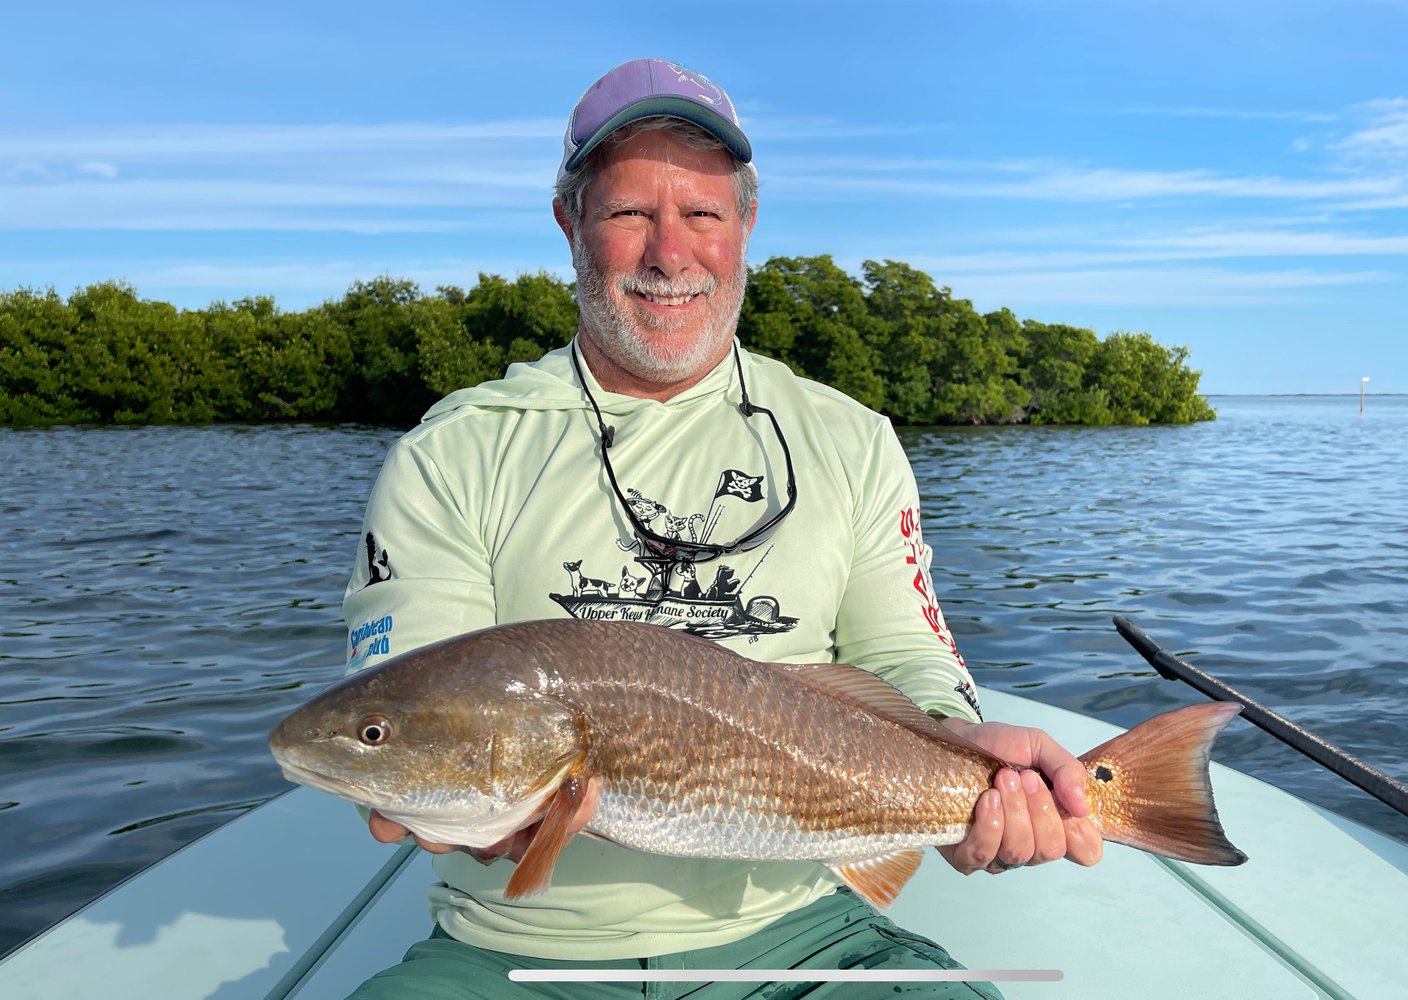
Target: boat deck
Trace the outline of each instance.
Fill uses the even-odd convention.
[[[1057,863],[999,878],[960,876],[931,856],[889,913],[898,923],[943,943],[956,957],[974,969],[1060,969],[1062,982],[1011,982],[1000,985],[1008,1000],[1131,998],[1408,1000],[1408,964],[1400,957],[1408,934],[1408,847],[1232,770],[1213,765],[1219,809],[1230,838],[1250,856],[1248,864],[1232,870],[1186,866],[1111,844],[1095,870]],[[431,930],[424,891],[433,880],[428,855],[373,842],[349,805],[322,793],[299,788],[224,826],[114,890],[0,962],[0,995],[150,1000],[151,996],[227,1000],[340,998]],[[1107,724],[999,692],[984,693],[988,717],[1046,728],[1072,749],[1098,745],[1117,731]]]

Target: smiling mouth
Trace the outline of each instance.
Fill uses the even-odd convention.
[[[685,305],[691,302],[702,294],[697,292],[671,296],[655,295],[643,292],[634,292],[637,297],[653,304],[669,307],[677,307]]]

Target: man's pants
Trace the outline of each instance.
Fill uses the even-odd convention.
[[[999,992],[989,983],[876,982],[796,983],[681,982],[539,983],[510,981],[506,975],[513,969],[689,970],[694,969],[821,969],[929,970],[963,968],[939,945],[902,929],[878,914],[849,890],[844,889],[786,916],[743,940],[727,945],[648,958],[607,961],[552,961],[485,950],[456,941],[437,928],[430,938],[412,946],[401,963],[366,981],[348,1000],[637,1000],[744,1000],[794,1000],[877,1000],[897,997],[1001,1000]]]

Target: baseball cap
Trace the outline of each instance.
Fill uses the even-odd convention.
[[[589,87],[573,108],[564,138],[564,154],[558,177],[575,170],[592,150],[617,129],[642,118],[661,116],[677,117],[696,124],[720,140],[739,161],[749,163],[752,157],[751,145],[742,130],[733,103],[723,89],[703,75],[678,64],[655,58],[632,59],[608,72]]]

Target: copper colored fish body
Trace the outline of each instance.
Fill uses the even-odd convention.
[[[543,823],[507,890],[512,897],[545,888],[585,784],[594,777],[602,789],[587,830],[630,847],[667,855],[764,860],[817,860],[881,906],[890,902],[918,865],[922,847],[960,841],[971,823],[974,804],[1004,762],[956,737],[875,675],[844,665],[762,664],[685,633],[640,624],[553,620],[495,627],[428,646],[346,679],[295,711],[270,734],[270,747],[289,778],[370,806],[428,839],[483,848],[540,819]],[[1210,703],[1162,716],[1086,755],[1092,815],[1106,837],[1201,863],[1236,864],[1245,858],[1222,837],[1206,776],[1208,747],[1237,707]],[[1171,800],[1150,819],[1149,791],[1156,803]],[[1172,797],[1159,793],[1165,782],[1177,786]]]

